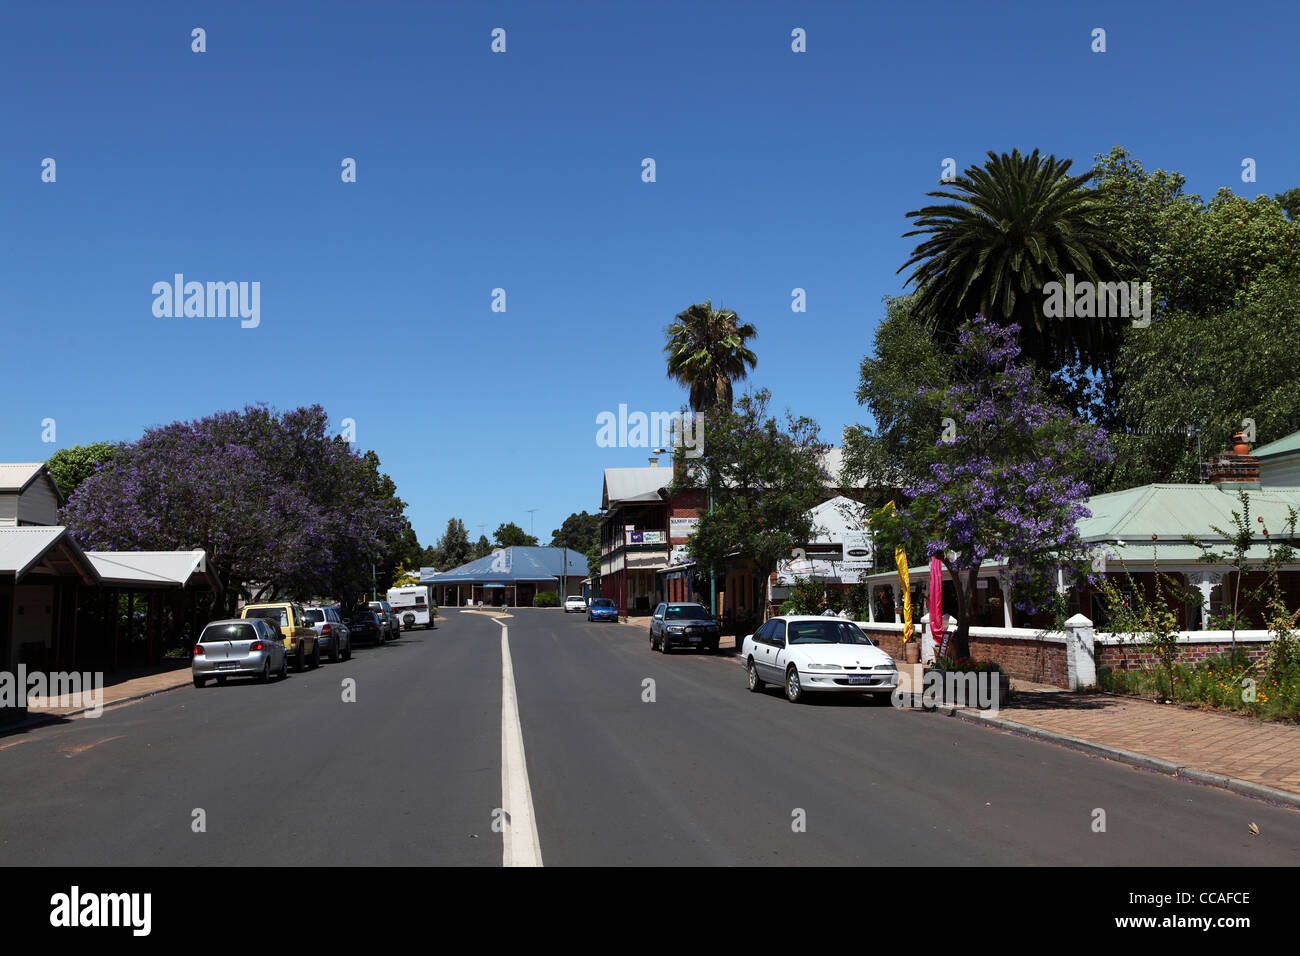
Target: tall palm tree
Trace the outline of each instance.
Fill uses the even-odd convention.
[[[1036,148],[1031,155],[990,153],[983,167],[973,166],[944,189],[926,195],[951,201],[906,213],[917,227],[903,236],[928,235],[898,272],[917,265],[909,280],[919,288],[918,305],[932,332],[946,337],[977,312],[1001,324],[1017,323],[1021,330],[1021,347],[1030,359],[1056,366],[1078,361],[1094,369],[1107,367],[1117,350],[1123,321],[1110,318],[1048,318],[1044,315],[1045,285],[1073,273],[1075,280],[1116,281],[1127,262],[1119,243],[1104,227],[1105,203],[1096,191],[1082,187],[1094,175],[1070,176],[1071,161],[1042,156]]]
[[[690,409],[702,411],[721,406],[730,407],[733,397],[732,382],[746,378],[749,369],[756,367],[756,356],[747,343],[757,336],[753,324],[741,324],[737,313],[728,309],[714,309],[709,299],[677,314],[676,321],[666,329],[667,375],[688,389]]]

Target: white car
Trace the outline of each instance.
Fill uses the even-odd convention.
[[[586,612],[587,608],[587,601],[580,595],[571,595],[565,599],[564,606],[565,614],[571,611]]]
[[[829,617],[789,616],[770,619],[754,633],[744,638],[741,656],[747,672],[749,689],[757,693],[767,683],[782,685],[790,702],[800,702],[813,692],[849,692],[888,696],[899,686],[897,664],[882,651],[852,622]]]

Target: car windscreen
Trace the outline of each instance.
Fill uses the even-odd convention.
[[[704,620],[709,619],[709,615],[701,605],[686,604],[688,605],[669,605],[665,612],[665,620]]]
[[[236,623],[217,625],[211,625],[205,628],[200,637],[198,643],[202,644],[231,641],[249,641],[258,639],[259,635],[255,627],[250,624]]]
[[[592,603],[592,607],[607,608],[612,608],[614,605],[611,599],[603,599],[597,598]]]
[[[856,644],[871,645],[870,641],[862,631],[850,622],[830,620],[818,621],[792,621],[788,623],[787,638],[790,644]]]
[[[243,615],[247,618],[259,618],[268,621],[274,625],[281,627],[287,626],[287,614],[285,608],[266,607],[264,608],[246,608]]]

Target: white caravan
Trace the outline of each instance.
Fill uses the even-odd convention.
[[[403,629],[410,629],[415,626],[429,628],[432,624],[432,605],[429,586],[419,585],[391,588],[387,593],[387,599]]]

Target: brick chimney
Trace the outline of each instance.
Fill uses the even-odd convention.
[[[1224,451],[1211,458],[1208,463],[1208,477],[1211,484],[1226,492],[1234,493],[1239,489],[1256,490],[1261,488],[1259,460],[1254,456],[1249,454],[1250,448],[1241,432],[1233,436],[1236,443],[1232,451]]]

